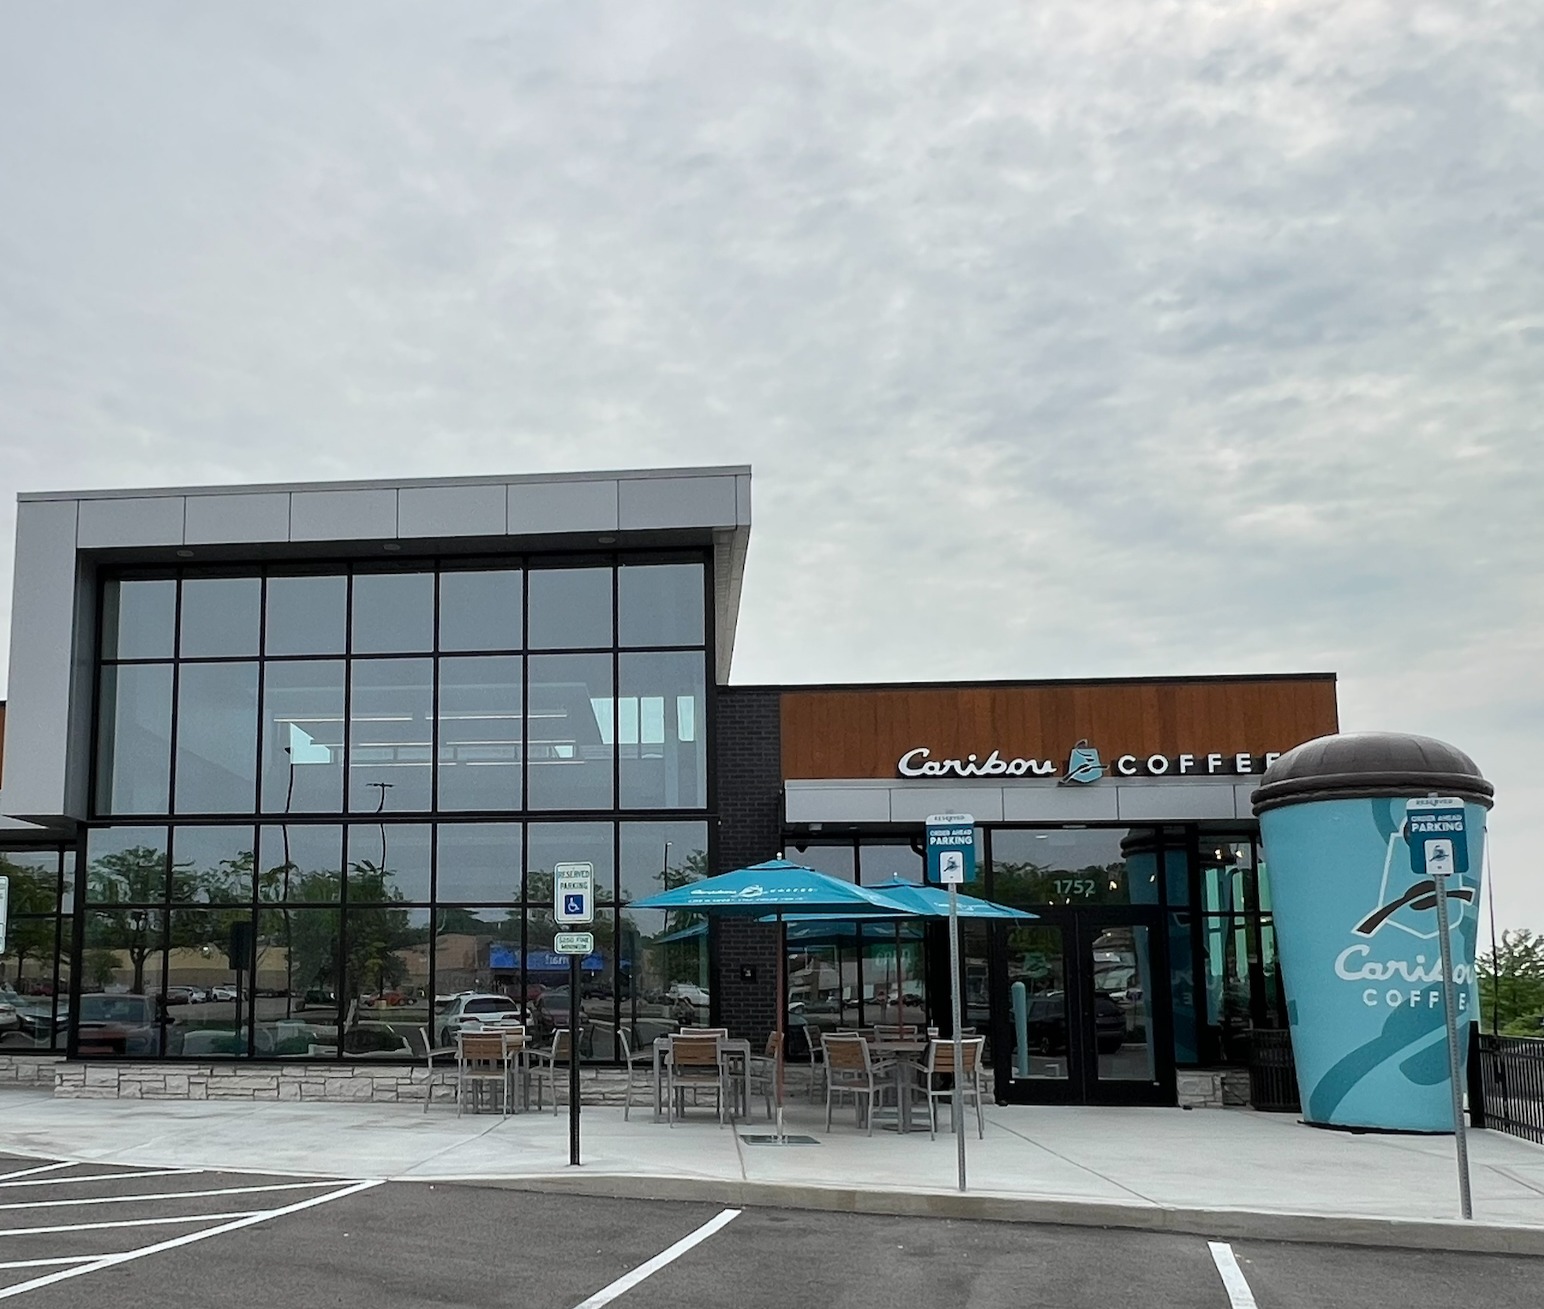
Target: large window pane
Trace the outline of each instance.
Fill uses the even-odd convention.
[[[529,658],[529,700],[526,732],[528,771],[528,804],[531,809],[604,809],[613,807],[614,710],[611,655],[548,655]]]
[[[430,807],[432,679],[432,661],[424,659],[354,661],[352,668],[349,809],[365,813],[427,811]]]
[[[168,846],[166,829],[159,827],[94,828],[87,836],[87,902],[94,904],[155,904],[164,901],[167,895]]]
[[[182,597],[180,658],[258,655],[259,651],[261,580],[254,576],[229,578],[184,578]]]
[[[300,660],[265,664],[262,808],[269,813],[337,812],[342,808],[343,772],[344,662],[339,660]]]
[[[480,996],[497,996],[521,1004],[522,911],[503,907],[440,907],[434,915],[435,971],[432,988],[434,1037],[439,1045],[453,1045],[464,1007],[459,997],[464,993]],[[477,1007],[485,1012],[493,1007],[484,1003]]]
[[[9,907],[11,915],[56,914],[60,911],[60,850],[54,849],[43,851],[0,851],[0,877],[9,878]]]
[[[11,1006],[16,1016],[15,1026],[0,1031],[0,1051],[47,1049],[53,1044],[62,993],[55,988],[60,920],[57,916],[18,916],[13,912],[6,935],[5,951],[0,956],[0,1001]],[[66,937],[62,947],[67,954],[71,945]],[[4,875],[4,863],[0,860],[0,875]]]
[[[339,996],[342,948],[342,915],[339,909],[265,908],[258,913],[258,995],[255,1001],[254,1041],[259,1056],[305,1059],[336,1058],[339,1047]]]
[[[257,726],[257,664],[244,662],[228,664],[183,664],[179,671],[178,700],[176,813],[251,813],[255,807]]]
[[[989,893],[993,899],[1015,906],[1042,904],[1072,905],[1134,902],[1128,872],[1139,868],[1144,887],[1137,903],[1156,903],[1156,865],[1152,856],[1153,841],[1151,832],[1093,828],[1033,830],[995,829],[992,835],[993,888]],[[1127,856],[1134,851],[1142,856],[1128,868]]]
[[[406,573],[356,574],[353,584],[353,653],[388,653],[426,651],[433,646],[433,573]]]
[[[172,851],[172,898],[174,902],[217,904],[250,904],[253,891],[254,862],[254,829],[249,826],[190,826],[174,828]]]
[[[345,917],[345,972],[343,1052],[346,1058],[414,1059],[423,1057],[421,1031],[430,1015],[429,970],[430,911],[390,907],[350,908]]]
[[[822,845],[792,846],[786,853],[786,859],[845,881],[855,881],[854,867],[855,861],[854,850],[850,842],[842,845]]]
[[[342,828],[332,825],[287,824],[262,827],[260,837],[258,886],[259,899],[263,901],[333,903],[340,898],[342,859]]]
[[[860,843],[859,856],[860,882],[866,887],[897,878],[912,882],[922,882],[924,874],[924,858],[908,843],[873,843],[866,841]],[[978,858],[980,844],[978,839]]]
[[[428,824],[372,823],[353,824],[348,831],[347,897],[350,903],[411,901],[426,902],[430,899],[431,828]]]
[[[272,655],[340,654],[344,653],[347,610],[347,580],[344,576],[276,575],[268,577],[265,652]]]
[[[163,1049],[162,953],[165,942],[165,912],[157,909],[90,910],[84,928],[84,947],[81,963],[81,994],[75,1018],[79,1052],[82,1057],[142,1057],[159,1055]]]
[[[618,570],[618,592],[619,644],[626,646],[701,645],[705,640],[703,566],[692,564],[625,566]]]
[[[579,822],[575,823],[530,823],[527,828],[526,877],[525,898],[535,911],[551,916],[553,900],[553,869],[556,864],[566,862],[588,862],[593,865],[597,903],[610,903],[614,897],[614,880],[613,827],[610,823]]]
[[[107,580],[103,592],[102,657],[108,659],[170,659],[174,652],[177,581],[171,579]]]
[[[595,950],[580,959],[581,987],[578,1008],[580,1061],[609,1060],[620,1055],[616,1040],[615,947],[615,912],[610,909],[599,911],[588,929],[595,937]],[[530,1003],[530,1026],[540,1041],[549,1041],[556,1030],[569,1027],[575,1016],[570,983],[570,956],[558,954],[552,949],[555,932],[566,929],[554,923],[550,912],[531,908],[527,910],[526,927],[525,977]]]
[[[701,652],[624,654],[620,658],[620,688],[617,729],[621,756],[621,808],[703,808],[706,804],[705,663]]]
[[[167,812],[170,771],[172,666],[168,665],[130,665],[102,667],[99,718],[97,802],[100,811],[107,814]]]
[[[529,646],[533,649],[592,648],[612,645],[612,568],[550,569],[533,571],[528,575],[529,601]]]
[[[518,657],[445,657],[440,660],[438,808],[443,811],[515,810],[521,807],[521,746],[522,716],[521,661]]]
[[[221,909],[172,909],[169,920],[166,1004],[166,1053],[192,1058],[222,1058],[247,1057],[247,1018],[254,998],[257,949],[250,907]]]
[[[620,898],[624,908],[619,927],[617,959],[621,1020],[635,1049],[684,1023],[705,1024],[710,1015],[708,932],[706,916],[682,911],[639,911],[625,908],[629,903],[706,877],[707,825],[685,821],[681,823],[629,823],[621,826]]]
[[[439,648],[443,651],[518,650],[522,643],[522,574],[517,570],[444,571],[440,578]]]
[[[436,898],[439,902],[517,902],[521,896],[523,862],[520,824],[512,823],[441,823],[437,829]]]

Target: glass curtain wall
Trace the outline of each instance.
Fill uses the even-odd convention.
[[[64,1008],[70,982],[69,955],[72,927],[70,912],[73,900],[74,850],[57,847],[0,850],[0,878],[7,878],[9,910],[4,952],[0,952],[0,1052],[62,1050],[64,1042]]]
[[[82,963],[76,1039],[81,1055],[407,1059],[455,1028],[461,992],[492,994],[521,1007],[539,1037],[578,1021],[584,1057],[607,1061],[622,1054],[619,1024],[646,1041],[657,1023],[708,1004],[706,930],[627,912],[627,901],[707,872],[708,577],[701,555],[426,561],[121,575],[104,583],[95,790],[76,934]],[[579,859],[594,864],[599,911],[578,997],[569,995],[567,959],[552,953],[552,866]]]

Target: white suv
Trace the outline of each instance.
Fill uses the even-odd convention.
[[[463,1026],[475,1024],[489,1018],[525,1020],[525,1011],[520,1003],[505,995],[485,993],[465,992],[449,997],[436,998],[434,1016],[434,1033],[436,1044],[440,1046],[452,1045]]]

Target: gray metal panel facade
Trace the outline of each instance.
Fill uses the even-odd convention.
[[[662,477],[646,479],[622,479],[618,485],[618,527],[623,530],[651,529],[676,526],[699,527],[717,527],[736,522],[737,512],[736,484],[734,477]]]
[[[161,546],[183,544],[185,502],[181,496],[80,500],[77,543],[81,549],[133,546]]]
[[[0,791],[0,809],[15,817],[63,815],[68,788],[67,762],[72,733],[71,708],[72,667],[75,645],[78,506],[73,500],[21,504],[18,508],[3,785]],[[90,730],[82,720],[76,733]]]
[[[382,489],[299,491],[291,493],[290,541],[333,541],[367,539],[394,539],[398,534],[396,489]]]
[[[519,483],[509,485],[507,495],[509,532],[513,535],[582,532],[608,533],[618,531],[618,492],[616,479],[559,483]]]
[[[404,538],[448,538],[462,536],[503,536],[507,534],[507,488],[499,484],[474,486],[420,487],[404,488],[398,492],[397,533]]]
[[[290,496],[285,493],[260,493],[254,494],[196,495],[186,497],[184,544],[215,544],[234,541],[257,543],[285,542],[290,538]]]

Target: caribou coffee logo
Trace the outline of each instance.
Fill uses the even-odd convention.
[[[1278,756],[1278,751],[1257,755],[1247,752],[1223,752],[1137,755],[1128,753],[1115,757],[1106,769],[1099,751],[1084,738],[1073,747],[1061,779],[1063,783],[1092,783],[1107,775],[1119,778],[1176,776],[1181,777],[1247,776],[1263,772]],[[1005,756],[996,748],[984,756],[973,752],[962,758],[934,758],[930,747],[920,746],[907,750],[897,762],[897,772],[904,777],[1054,777],[1061,771],[1055,759]]]
[[[1435,881],[1410,874],[1400,853],[1403,847],[1398,833],[1390,836],[1376,906],[1350,930],[1357,943],[1347,946],[1335,959],[1334,972],[1340,980],[1356,983],[1382,983],[1386,985],[1364,985],[1361,1000],[1369,1007],[1436,1009],[1442,1004],[1440,951],[1415,954],[1413,958],[1376,959],[1370,941],[1388,928],[1418,940],[1435,942],[1438,935],[1435,917],[1436,893]],[[1449,931],[1455,930],[1473,908],[1476,890],[1460,883],[1446,892],[1451,907]],[[1457,961],[1453,968],[1452,982],[1458,988],[1459,1011],[1467,1009],[1468,987],[1475,977],[1473,967]]]

